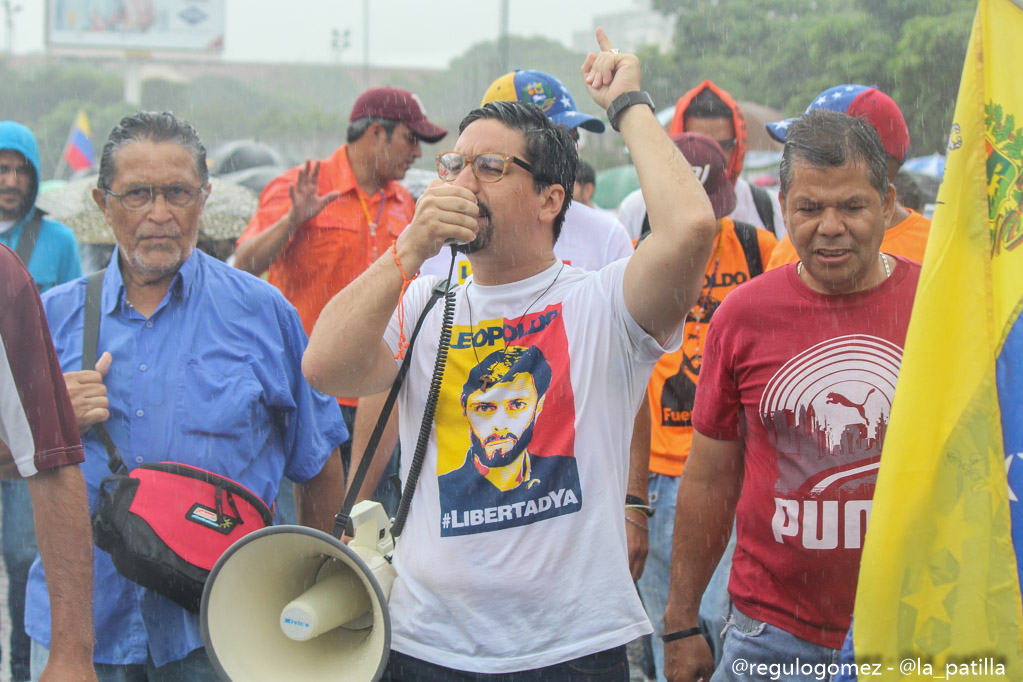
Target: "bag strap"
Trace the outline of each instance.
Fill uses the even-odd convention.
[[[750,187],[754,203],[758,214],[765,227],[772,233],[776,233],[774,221],[774,209],[768,192],[762,188],[751,184]]]
[[[82,371],[94,370],[97,358],[99,330],[100,325],[102,288],[105,268],[90,275],[87,281],[84,312],[82,363]],[[103,423],[96,423],[91,427],[98,438],[104,446],[108,454],[108,465],[112,473],[116,474],[127,471],[127,467],[119,455],[116,446]]]
[[[38,208],[34,208],[34,213],[25,226],[20,237],[16,252],[24,265],[27,268],[35,247],[41,228],[42,220],[45,212]]]
[[[764,269],[757,234],[758,227],[739,221],[734,221],[734,225],[736,234],[744,253],[749,273],[751,279],[763,273]]]
[[[373,457],[381,439],[401,386],[410,368],[413,346],[429,311],[433,308],[437,301],[446,294],[449,288],[449,281],[443,280],[436,285],[414,328],[405,352],[405,356],[383,406],[376,425],[368,442],[358,468],[352,478],[341,509],[336,516],[332,534],[339,540],[346,531],[351,511],[354,506],[363,482],[369,470]]]

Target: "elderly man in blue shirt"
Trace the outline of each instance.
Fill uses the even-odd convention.
[[[209,189],[205,151],[193,127],[170,114],[141,112],[121,120],[104,147],[98,184],[92,195],[116,234],[117,246],[103,279],[98,349],[101,354],[94,370],[81,372],[86,279],[53,288],[43,300],[80,429],[102,421],[129,469],[145,462],[177,461],[231,477],[271,504],[276,499],[282,474],[295,482],[299,523],[329,531],[343,494],[343,475],[337,448],[347,437],[337,404],[311,388],[301,375],[301,358],[307,339],[294,307],[271,285],[219,262],[196,250],[199,220]],[[218,679],[202,647],[198,615],[120,576],[107,553],[95,549],[95,667],[101,682],[214,682]],[[42,670],[50,641],[49,604],[42,567],[37,560],[30,573],[26,612],[27,632],[33,638],[32,675]],[[82,433],[87,462],[82,466],[92,504],[100,481],[109,474],[107,453],[92,429]]]

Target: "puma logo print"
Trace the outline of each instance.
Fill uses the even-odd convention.
[[[852,408],[857,410],[861,418],[865,423],[868,423],[864,408],[865,404],[875,389],[871,388],[866,395],[861,403],[856,403],[850,400],[841,394],[836,392],[832,392],[827,395],[826,404],[837,404]]]

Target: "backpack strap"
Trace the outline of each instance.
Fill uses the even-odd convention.
[[[745,222],[737,221],[733,221],[736,234],[744,253],[749,273],[751,279],[763,273],[764,269],[757,233],[758,228]]]
[[[776,231],[774,221],[774,209],[768,192],[762,188],[751,184],[750,187],[754,203],[758,214],[766,229],[776,235]]]
[[[41,228],[42,219],[46,212],[34,207],[34,213],[23,229],[16,251],[17,254],[26,268],[33,253]]]
[[[101,312],[101,305],[102,287],[105,268],[90,275],[87,281],[84,314],[82,362],[82,371],[95,369],[98,349],[98,341]],[[116,474],[122,470],[127,471],[127,467],[119,456],[116,446],[105,427],[102,423],[96,423],[91,427],[107,451],[108,455],[108,465],[112,473]]]

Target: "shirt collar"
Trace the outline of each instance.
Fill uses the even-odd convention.
[[[114,250],[105,272],[101,302],[101,311],[105,314],[112,313],[125,299],[125,288],[119,265],[119,245]],[[175,275],[168,290],[172,297],[186,300],[191,294],[198,278],[200,257],[198,248],[193,248],[192,253]]]
[[[354,192],[358,186],[354,173],[347,155],[347,145],[342,145],[329,159],[330,165],[337,168],[336,189],[342,193]],[[393,197],[398,193],[400,184],[396,181],[388,181],[383,187],[384,196],[389,199]]]

